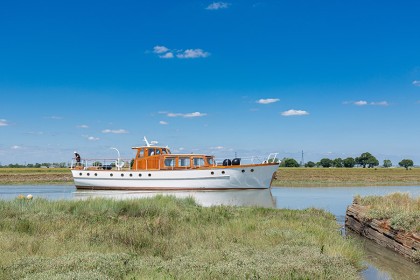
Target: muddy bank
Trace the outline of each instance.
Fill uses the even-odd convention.
[[[389,248],[410,259],[416,263],[420,263],[420,235],[416,232],[407,232],[402,230],[398,230],[392,227],[389,222],[389,219],[368,219],[365,213],[369,210],[369,206],[364,206],[354,203],[347,208],[345,224],[347,228],[369,239],[370,239],[383,246]]]

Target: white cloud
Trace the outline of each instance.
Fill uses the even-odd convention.
[[[159,54],[165,53],[169,51],[169,49],[167,47],[163,46],[156,46],[153,48],[153,52]]]
[[[380,102],[371,102],[370,105],[377,106],[389,106],[389,103],[386,101],[382,101]]]
[[[257,101],[256,102],[256,103],[261,104],[267,104],[274,103],[280,101],[280,99],[276,98],[269,98],[267,99],[260,99]]]
[[[124,129],[113,130],[109,129],[104,129],[106,130],[102,130],[102,133],[106,133],[119,134],[125,134],[129,132]]]
[[[369,102],[364,100],[359,100],[361,101],[352,102],[343,102],[343,104],[352,104],[358,106],[365,106],[369,105],[374,106],[389,106],[389,103],[386,101],[373,102]]]
[[[87,125],[81,124],[83,125],[79,125],[76,127],[80,128],[84,128],[85,129],[90,127]]]
[[[163,55],[160,55],[159,58],[168,59],[174,58],[174,56],[172,52],[168,52]]]
[[[211,54],[201,49],[189,49],[185,50],[181,49],[180,50],[174,49],[172,50],[166,47],[162,46],[155,46],[153,49],[153,53],[157,54],[159,58],[166,59],[171,59],[175,57],[181,59],[188,59],[203,58],[207,57]]]
[[[97,141],[101,139],[93,136],[89,136],[86,138],[90,141]]]
[[[361,101],[357,101],[352,104],[359,106],[364,106],[368,104],[368,102],[363,100],[359,100]]]
[[[220,146],[215,146],[217,147],[213,147],[210,149],[215,150],[222,150],[226,147]]]
[[[0,119],[0,126],[8,126],[9,124],[6,119]]]
[[[230,3],[222,2],[214,2],[205,8],[208,10],[215,10],[224,9],[228,8],[231,4]]]
[[[64,119],[62,117],[58,116],[50,116],[45,118],[55,120],[59,120]]]
[[[202,117],[207,115],[206,113],[194,112],[192,113],[167,113],[167,116],[170,117],[180,117],[187,118]]]
[[[415,86],[419,86],[420,88],[420,80],[415,80],[411,83]]]
[[[11,149],[15,150],[23,148],[21,146],[15,145],[11,147]]]
[[[306,111],[301,110],[297,110],[291,109],[292,110],[285,111],[280,114],[283,116],[299,116],[308,115],[310,114]]]
[[[163,121],[158,122],[162,125],[168,125],[168,123],[169,122]]]
[[[210,55],[209,53],[204,51],[201,49],[188,49],[176,55],[176,56],[181,59],[187,59],[200,58],[204,58],[209,56]]]

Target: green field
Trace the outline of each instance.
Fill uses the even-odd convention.
[[[180,200],[165,196],[159,196],[154,198],[118,201],[102,199],[94,199],[83,201],[49,201],[41,199],[28,200],[24,198],[0,202],[0,279],[233,279],[360,279],[361,259],[361,248],[351,239],[342,237],[334,216],[324,211],[315,209],[299,210],[281,210],[250,207],[246,208],[222,206],[204,208],[199,206],[190,198]]]
[[[297,187],[301,186],[306,187],[329,186],[420,186],[420,168],[414,168],[410,170],[407,170],[403,168],[361,168],[280,168],[276,173],[276,178],[271,185],[276,186]]]

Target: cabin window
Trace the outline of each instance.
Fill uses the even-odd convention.
[[[165,166],[168,167],[174,167],[175,163],[175,158],[165,158],[164,163]]]
[[[140,158],[144,157],[144,149],[141,149],[138,154],[138,158]]]
[[[149,148],[148,151],[148,156],[152,156],[155,155],[155,148]]]
[[[161,154],[161,150],[160,149],[156,149],[156,155],[160,155]]]
[[[178,166],[181,167],[190,167],[190,158],[188,157],[180,157],[178,160]]]
[[[207,157],[207,161],[210,166],[214,165],[214,159],[211,157]]]
[[[162,154],[171,154],[170,150],[166,148],[162,148]]]
[[[193,165],[197,167],[205,165],[204,164],[204,159],[202,158],[193,158]]]

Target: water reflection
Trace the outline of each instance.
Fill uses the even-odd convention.
[[[270,208],[274,208],[276,204],[275,200],[270,190],[266,189],[267,190],[237,190],[215,191],[93,191],[77,190],[74,194],[75,199],[85,199],[98,197],[120,199],[149,198],[158,195],[166,195],[181,198],[192,197],[199,205],[206,206],[220,205],[243,206],[256,206]]]
[[[357,240],[363,245],[363,247],[368,268],[361,273],[365,279],[382,279],[386,280],[391,279],[420,279],[420,267],[419,265],[409,261],[397,253],[389,249],[385,248],[370,240],[352,232],[347,232],[348,235]]]

